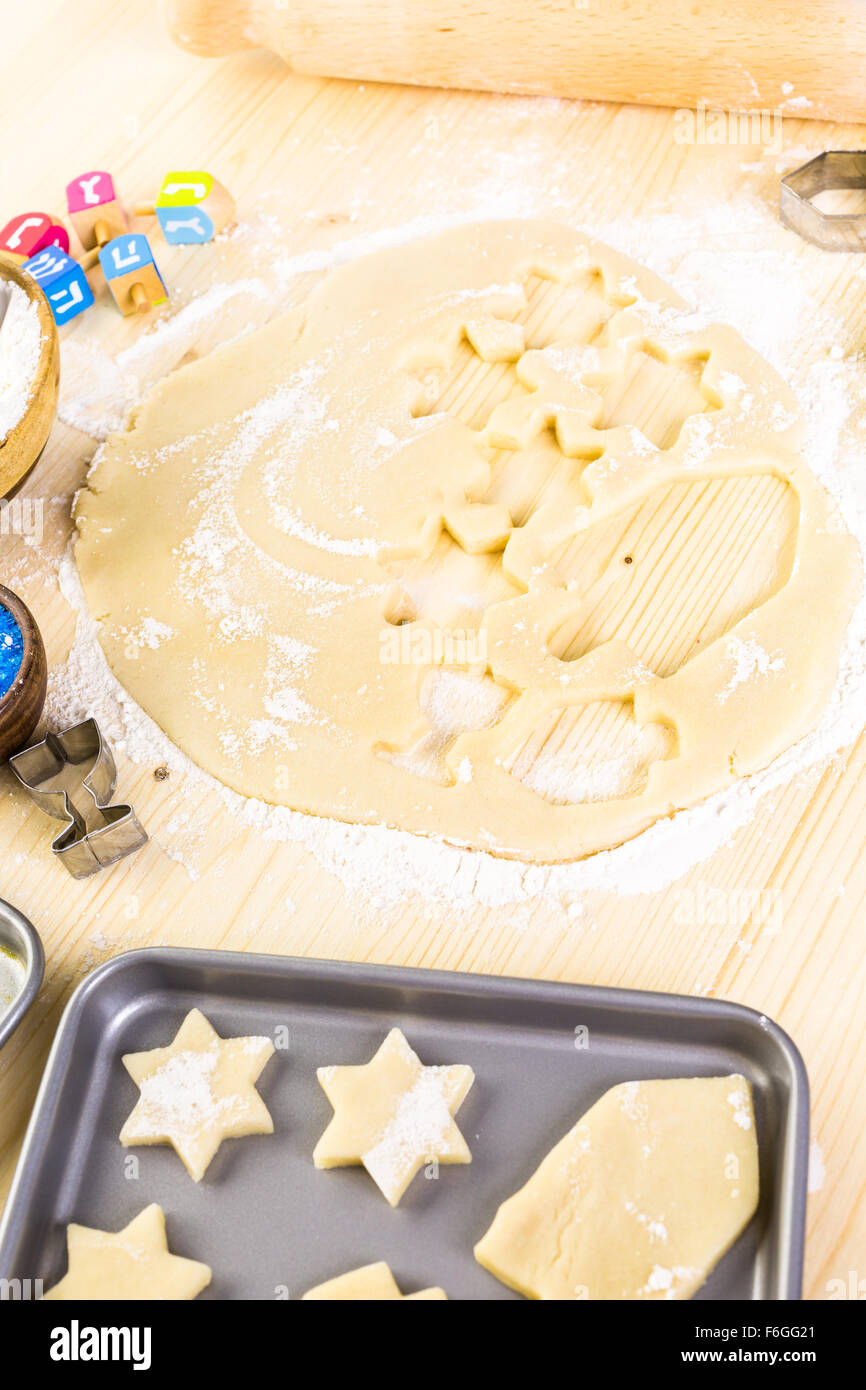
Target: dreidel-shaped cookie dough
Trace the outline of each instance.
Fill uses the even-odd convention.
[[[316,1286],[303,1295],[303,1301],[447,1301],[447,1294],[440,1287],[432,1287],[407,1295],[401,1292],[390,1268],[386,1262],[377,1262],[348,1272]]]
[[[392,1206],[396,1206],[417,1172],[427,1163],[454,1164],[471,1162],[471,1153],[453,1118],[473,1083],[475,1074],[468,1065],[424,1066],[398,1028],[390,1032],[370,1062],[363,1065],[321,1067],[316,1074],[335,1112],[314,1151],[314,1163],[321,1168],[363,1165]]]
[[[67,1228],[68,1270],[65,1276],[43,1296],[46,1301],[192,1300],[211,1282],[211,1269],[205,1264],[172,1254],[168,1248],[164,1213],[159,1205],[151,1204],[117,1233],[74,1224]]]
[[[167,291],[153,257],[147,238],[139,233],[117,236],[99,251],[99,259],[109,288],[121,313],[125,316],[138,312],[144,312],[167,299]]]
[[[169,1144],[174,1148],[194,1179],[199,1182],[224,1139],[273,1132],[273,1121],[254,1084],[275,1049],[267,1037],[221,1038],[197,1008],[188,1013],[170,1046],[122,1056],[123,1064],[140,1089],[140,1098],[121,1130],[120,1139],[124,1146]]]
[[[530,1298],[546,1300],[669,1300],[690,1298],[750,1220],[758,1201],[758,1153],[750,1087],[741,1075],[622,1083],[606,1092],[553,1148],[524,1187],[501,1205],[488,1231],[474,1249],[477,1260],[505,1284]]]

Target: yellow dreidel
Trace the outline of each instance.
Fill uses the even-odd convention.
[[[155,204],[137,204],[134,208],[136,215],[156,214],[166,241],[170,244],[202,244],[211,240],[231,222],[235,211],[235,202],[225,187],[205,171],[172,171],[165,176]]]
[[[66,192],[69,215],[86,253],[79,263],[85,271],[89,269],[98,261],[100,249],[112,239],[126,232],[128,221],[116,196],[112,177],[105,171],[93,171],[79,176],[67,185]]]
[[[125,233],[112,239],[99,250],[99,260],[108,285],[120,311],[126,316],[136,312],[145,312],[168,298],[167,290],[153,258],[147,238],[139,233]]]

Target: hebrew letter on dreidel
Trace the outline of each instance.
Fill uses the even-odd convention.
[[[143,312],[167,299],[167,291],[154,261],[146,236],[127,233],[112,240],[100,250],[99,259],[109,287],[120,311],[126,316],[136,312]]]
[[[60,325],[68,322],[93,304],[94,298],[84,272],[79,264],[58,247],[49,246],[23,263],[22,268],[36,280],[47,297],[54,319]]]
[[[232,219],[235,209],[234,200],[222,184],[205,171],[172,171],[165,176],[155,205],[141,205],[135,210],[142,213],[155,212],[166,240],[170,244],[200,244],[212,240]]]
[[[93,250],[126,231],[126,218],[116,196],[113,181],[110,175],[103,171],[94,171],[79,176],[67,185],[66,193],[69,215],[85,250]]]
[[[213,223],[206,213],[197,211],[186,216],[182,215],[183,210],[157,208],[156,213],[166,240],[169,244],[202,244],[212,240],[215,232]]]
[[[214,180],[205,170],[181,173],[169,173],[165,178],[157,202],[157,206],[192,206],[198,204],[211,192]]]

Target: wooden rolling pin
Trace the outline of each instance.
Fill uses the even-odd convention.
[[[779,110],[792,116],[851,121],[866,120],[866,5],[863,0],[163,0],[172,34],[180,45],[202,56],[220,56],[255,47],[274,50],[298,72],[389,82],[552,95],[680,107],[707,106],[729,110]]]

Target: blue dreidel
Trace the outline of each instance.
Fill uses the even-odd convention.
[[[61,326],[94,304],[94,297],[83,270],[79,264],[58,247],[49,246],[24,262],[21,268],[33,277],[45,294],[56,323]]]
[[[126,233],[114,238],[101,248],[99,258],[106,280],[117,305],[124,316],[139,312],[145,312],[155,305],[164,302],[169,296],[153,257],[147,238],[139,233]]]
[[[134,210],[142,216],[155,212],[166,241],[170,244],[202,244],[211,240],[231,221],[235,210],[234,200],[222,184],[205,170],[169,172],[165,177],[155,204],[138,204]]]

